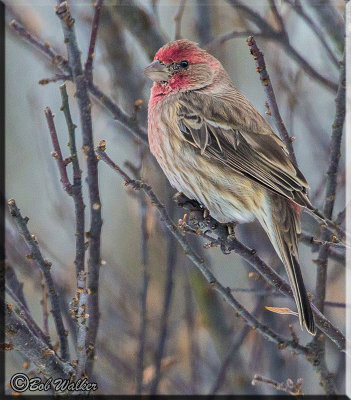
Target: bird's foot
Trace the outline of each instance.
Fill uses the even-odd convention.
[[[177,203],[178,207],[181,207],[186,209],[190,211],[198,211],[203,210],[203,208],[199,202],[193,199],[190,199],[187,197],[181,192],[177,192],[173,197],[173,200]]]

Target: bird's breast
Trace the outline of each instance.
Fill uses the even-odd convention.
[[[241,222],[248,222],[254,220],[254,211],[260,197],[251,181],[234,171],[201,155],[199,150],[189,143],[182,139],[178,127],[176,118],[174,119],[175,123],[168,122],[156,108],[153,110],[149,110],[148,133],[150,149],[173,187],[191,199],[195,199],[205,206],[214,218],[223,223],[236,221]],[[171,117],[173,110],[167,110]]]

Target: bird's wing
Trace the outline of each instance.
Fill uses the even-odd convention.
[[[287,151],[283,143],[273,132],[265,120],[253,107],[244,96],[239,94],[241,97],[239,107],[237,102],[233,101],[233,96],[228,96],[223,101],[223,96],[214,99],[210,96],[193,92],[185,94],[179,97],[178,120],[178,127],[183,138],[197,148],[202,156],[221,163],[234,170],[259,183],[274,192],[292,200],[301,205],[310,208],[310,204],[306,194],[307,183],[301,172],[290,162]],[[241,108],[247,112],[242,114]],[[259,131],[262,124],[262,133]]]

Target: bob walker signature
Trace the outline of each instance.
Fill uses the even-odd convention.
[[[51,377],[45,381],[38,377],[29,378],[26,374],[22,373],[17,373],[11,377],[10,382],[10,388],[16,392],[22,393],[26,391],[47,391],[53,388],[57,392],[85,392],[96,391],[98,388],[97,383],[92,382],[88,382],[87,378],[75,380],[74,382],[69,379],[59,379],[61,378],[54,379]]]

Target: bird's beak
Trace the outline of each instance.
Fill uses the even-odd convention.
[[[156,82],[167,82],[169,78],[167,66],[163,65],[159,60],[155,60],[157,61],[154,61],[147,67],[143,70],[144,74],[152,80]]]

